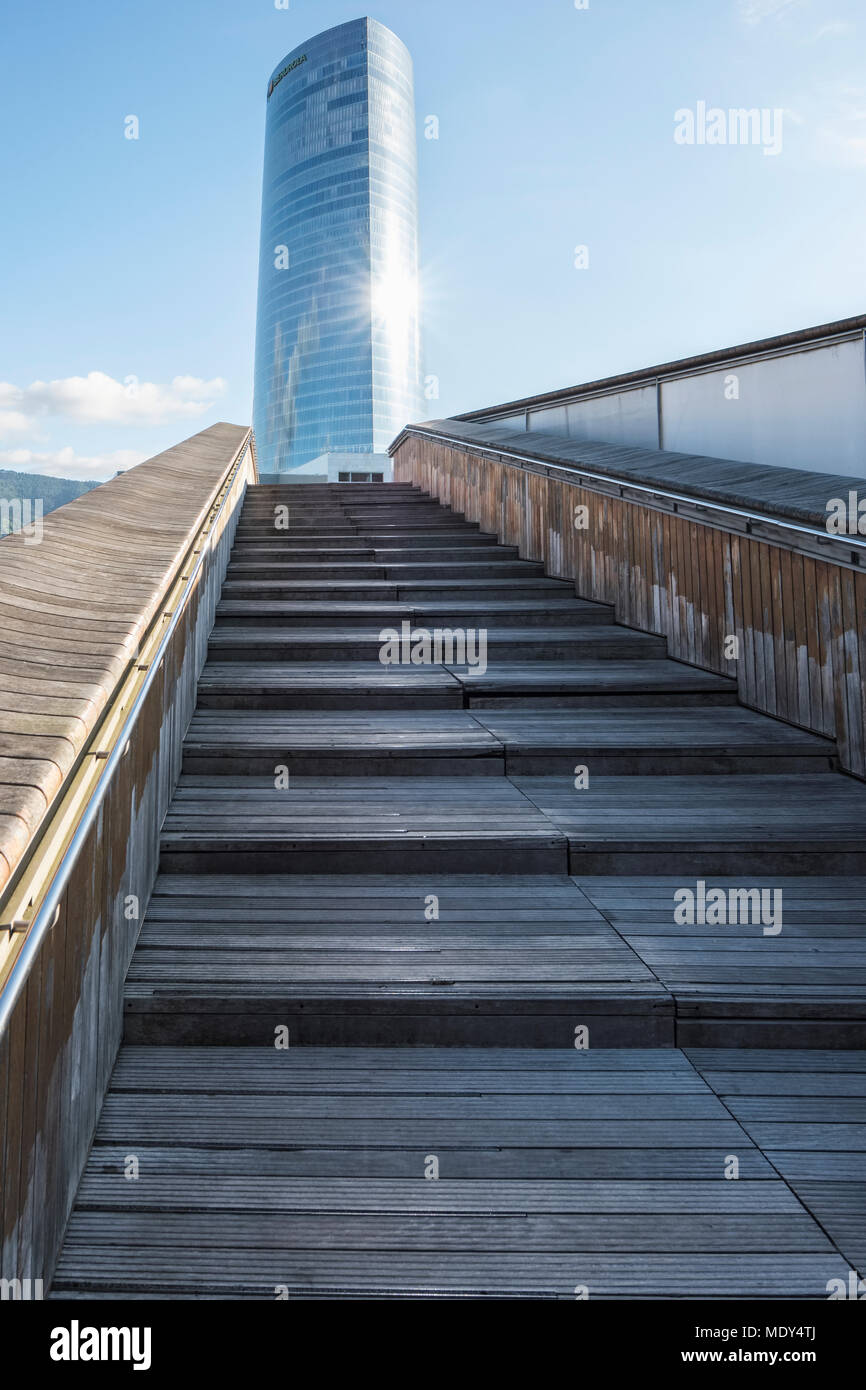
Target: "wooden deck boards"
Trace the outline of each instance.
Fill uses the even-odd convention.
[[[824,1298],[830,1278],[848,1278],[848,1257],[770,1164],[683,1052],[676,1049],[591,1051],[292,1049],[282,1054],[262,1049],[124,1048],[69,1228],[53,1296],[97,1294],[274,1298],[276,1286],[287,1285],[291,1298],[467,1296],[572,1299],[581,1284],[592,1298]],[[124,1155],[137,1153],[142,1168],[136,1183],[123,1177]],[[721,1172],[731,1151],[740,1158],[740,1178],[726,1182]],[[439,1160],[439,1179],[424,1179],[430,1154]]]
[[[745,1019],[778,1019],[777,1037],[792,1044],[813,1024],[826,1029],[828,1042],[836,1025],[836,1042],[866,1037],[866,911],[863,901],[866,879],[860,877],[756,875],[745,884],[742,877],[715,875],[705,880],[707,889],[729,891],[745,886],[779,895],[780,931],[765,935],[762,922],[751,917],[718,925],[675,921],[675,891],[697,885],[670,876],[606,878],[581,874],[576,880],[588,901],[592,902],[670,993],[676,1004],[678,1041],[711,1042],[714,1033],[731,1036]]]
[[[591,1016],[609,1042],[671,1028],[670,998],[653,975],[569,880],[456,879],[353,877],[347,881],[265,876],[259,898],[250,897],[249,879],[218,877],[209,893],[194,876],[165,876],[158,883],[127,986],[127,1035],[149,1028],[170,1039],[177,1014],[192,1018],[221,1009],[245,1016],[248,1037],[265,1027],[263,1019],[281,1012],[295,1037],[310,1036],[313,1028],[335,1027],[331,1016],[357,1017],[366,1009],[395,1042],[410,1041],[420,1027],[419,1009],[438,1021],[439,1040],[461,1036],[473,1013],[480,1029],[483,1017],[501,1040],[542,1038],[565,1046],[573,1042],[576,1014]],[[425,919],[425,905],[432,890],[438,900],[439,921]]]
[[[296,712],[251,710],[222,712],[204,709],[195,716],[186,739],[184,768],[190,773],[225,772],[270,776],[276,763],[283,761],[298,775],[328,772],[339,775],[349,767],[382,773],[416,771],[437,775],[442,772],[573,776],[575,762],[591,763],[594,773],[669,774],[675,770],[687,773],[730,771],[757,772],[828,771],[834,747],[824,740],[737,708],[620,708],[615,700],[602,711],[433,711],[425,710],[344,712],[329,710]]]
[[[590,659],[573,666],[547,661],[501,664],[492,660],[484,676],[468,668],[382,666],[377,660],[350,663],[261,661],[229,663],[211,659],[204,668],[199,687],[199,708],[371,710],[377,708],[489,707],[502,708],[516,703],[536,707],[540,697],[547,707],[608,704],[612,695],[620,705],[631,698],[642,704],[666,702],[680,704],[688,700],[730,705],[736,701],[732,682],[672,661],[645,660],[628,662]]]
[[[325,615],[318,615],[321,626],[273,627],[249,623],[234,625],[226,622],[213,629],[208,652],[219,661],[289,660],[303,663],[331,660],[339,662],[375,662],[383,645],[382,630],[400,627],[401,618],[393,615],[375,626],[325,626]],[[494,661],[506,656],[527,661],[538,660],[567,662],[602,655],[634,660],[660,658],[665,654],[662,640],[613,625],[594,622],[583,627],[524,626],[504,622],[487,628],[488,653]],[[445,619],[441,614],[437,626],[451,628],[473,626]]]
[[[860,1171],[859,1181],[846,1181],[838,1161],[866,1163],[866,1051],[834,1052],[804,1051],[776,1052],[690,1047],[686,1055],[726,1107],[760,1147],[801,1202],[862,1277],[866,1266],[866,1171]],[[807,1168],[798,1164],[803,1155],[809,1159]]]
[[[249,491],[162,845],[161,870],[126,986],[126,1036],[57,1270],[55,1297],[272,1298],[280,1285],[294,1298],[570,1298],[585,1284],[591,1298],[827,1298],[827,1283],[863,1266],[866,1105],[858,1045],[866,1043],[865,907],[864,787],[833,772],[834,744],[737,706],[732,680],[665,657],[662,639],[612,624],[607,605],[586,605],[510,548],[408,490],[292,490],[293,529],[273,532],[274,488]],[[673,890],[728,870],[731,883],[784,888],[783,932],[673,923]],[[377,660],[380,626],[489,626],[489,666],[382,667]],[[575,764],[589,765],[589,788],[574,788]],[[136,1183],[122,1175],[127,1154],[141,1161]],[[289,788],[274,786],[277,765],[289,768]],[[279,1028],[289,1028],[289,1049],[272,1046]],[[441,1176],[423,1177],[433,1154]]]

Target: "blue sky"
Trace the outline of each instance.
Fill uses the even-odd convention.
[[[383,0],[368,12],[398,32],[414,55],[419,128],[420,214],[425,370],[440,379],[436,417],[864,311],[866,277],[866,13],[856,0],[595,0],[579,10],[573,0]],[[104,478],[219,419],[250,420],[266,79],[282,55],[316,32],[365,12],[341,0],[203,0],[81,0],[47,6],[6,2],[0,95],[0,172],[5,204],[0,261],[0,467]],[[677,144],[674,113],[699,104],[783,111],[781,152],[767,156],[761,144]],[[422,138],[427,115],[439,117],[439,140]],[[124,139],[126,116],[139,117],[140,139]],[[575,268],[575,246],[588,247],[588,267]]]

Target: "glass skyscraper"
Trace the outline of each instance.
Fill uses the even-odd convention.
[[[254,396],[254,424],[260,473],[266,478],[285,477],[306,464],[305,472],[326,473],[312,462],[325,456],[356,455],[358,469],[383,467],[369,456],[382,454],[403,425],[423,416],[418,313],[417,171],[412,61],[406,46],[375,19],[364,18],[334,27],[292,50],[275,69],[268,86],[261,233]]]

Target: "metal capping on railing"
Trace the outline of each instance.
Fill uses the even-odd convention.
[[[489,421],[523,412],[527,415],[570,404],[645,387],[660,386],[665,382],[678,380],[722,370],[725,366],[744,365],[821,349],[843,342],[861,339],[866,343],[866,315],[859,315],[805,329],[672,361],[659,365],[515,400],[459,414],[454,419],[468,422]]]
[[[675,513],[701,524],[771,542],[812,557],[829,558],[842,567],[859,570],[866,568],[866,540],[855,536],[839,535],[767,512],[760,512],[682,493],[666,487],[593,471],[578,463],[546,461],[538,456],[435,431],[422,425],[406,425],[388,449],[392,456],[406,437],[429,439],[494,461],[519,463],[526,470],[582,486],[629,501],[634,500],[654,510]]]
[[[4,964],[0,990],[0,1037],[5,1031],[43,940],[58,919],[62,894],[110,786],[116,768],[126,752],[145,699],[161,667],[165,652],[195,587],[219,521],[249,450],[257,477],[254,437],[250,428],[229,465],[204,520],[196,532],[163,592],[165,600],[117,683],[87,741],[63,781],[39,825],[26,854],[0,896],[0,930],[21,934],[21,946]],[[58,822],[70,818],[74,827],[62,832],[62,848],[55,868],[46,870],[40,863],[40,854]],[[79,777],[87,758],[96,759],[102,770],[88,787]],[[30,920],[8,915],[7,908],[17,900],[36,908]],[[108,748],[94,747],[112,720],[117,724]],[[189,573],[185,573],[192,557],[197,557]],[[168,626],[161,630],[164,619],[170,613]],[[129,703],[128,713],[119,720]]]

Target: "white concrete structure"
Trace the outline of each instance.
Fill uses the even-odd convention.
[[[575,439],[706,455],[753,463],[856,476],[866,476],[866,318],[856,318],[667,365],[461,416],[468,420],[494,420],[511,428],[553,432]]]

